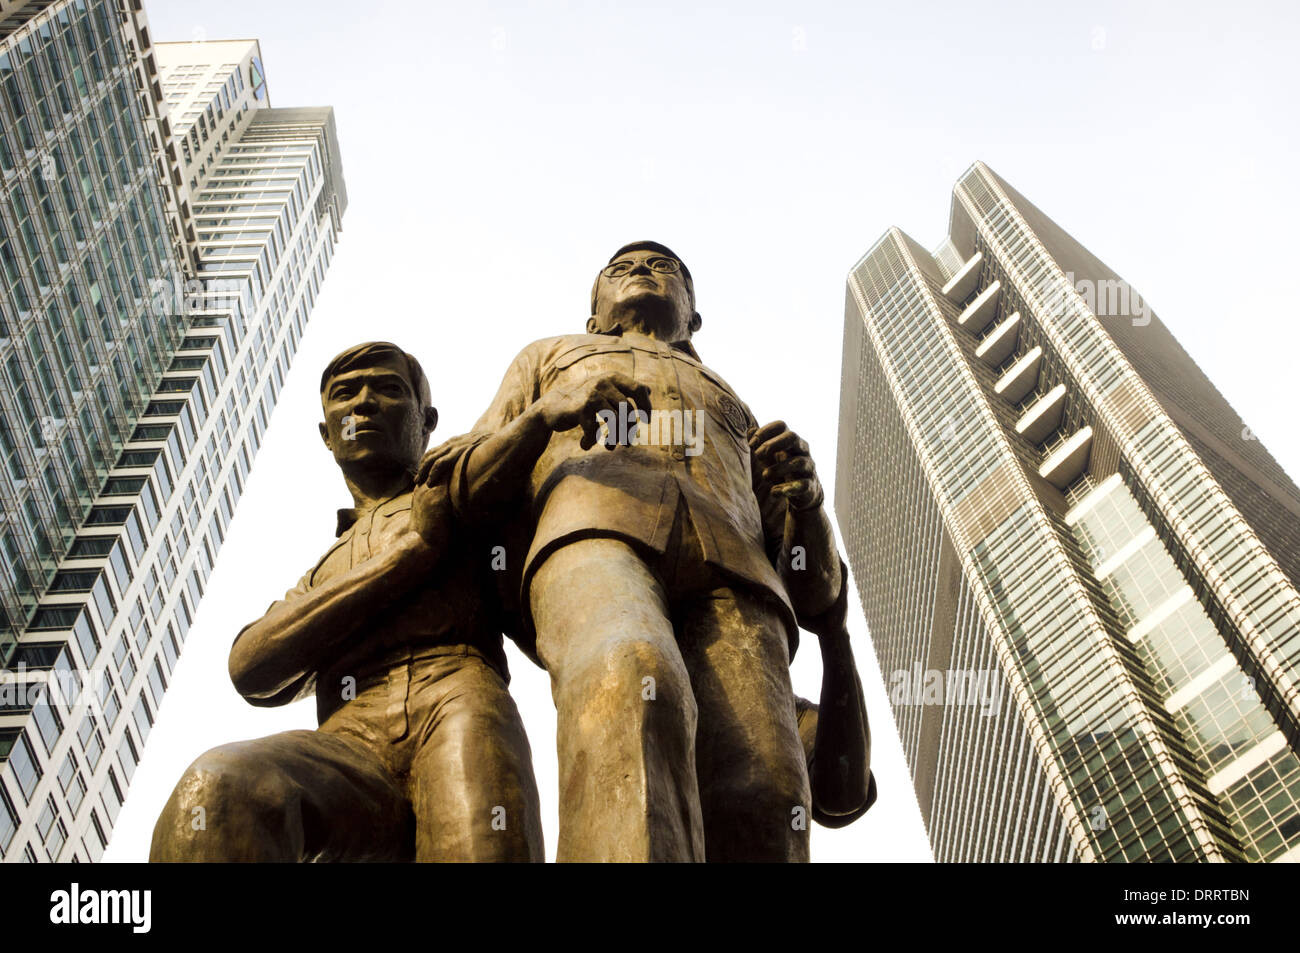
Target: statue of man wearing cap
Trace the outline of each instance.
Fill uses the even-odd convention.
[[[558,718],[560,823],[557,859],[646,861],[807,860],[809,816],[852,818],[870,805],[865,714],[850,658],[823,702],[818,732],[856,750],[851,778],[822,786],[836,803],[815,803],[788,672],[801,621],[811,630],[843,632],[843,626],[817,624],[843,606],[844,573],[822,505],[823,493],[805,442],[779,421],[762,427],[721,376],[702,363],[690,341],[701,326],[690,271],[670,249],[651,241],[620,248],[596,277],[586,332],[538,340],[517,355],[491,405],[475,426],[475,445],[458,461],[451,504],[467,519],[498,512],[522,495],[530,539],[520,569],[522,628],[535,639],[535,656],[550,674]],[[847,640],[832,656],[845,658]]]

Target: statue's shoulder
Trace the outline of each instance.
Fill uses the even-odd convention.
[[[554,336],[537,340],[528,345],[521,354],[536,362],[539,367],[574,349],[586,346],[602,346],[610,344],[612,339],[609,335],[580,333]]]

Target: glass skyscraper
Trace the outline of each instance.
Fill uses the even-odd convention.
[[[985,165],[976,162],[954,188],[948,236],[933,253],[891,228],[854,267],[848,279],[835,507],[936,860],[1207,861],[1300,860],[1300,492],[1136,292]]]
[[[348,202],[331,108],[272,108],[257,41],[155,44],[139,4],[104,0],[17,4],[0,26],[0,164],[4,165],[0,244],[4,283],[0,315],[0,517],[0,852],[5,860],[96,860],[102,855],[328,266]]]

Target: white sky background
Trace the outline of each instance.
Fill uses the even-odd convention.
[[[973,159],[982,159],[1137,288],[1293,478],[1300,474],[1296,423],[1295,223],[1298,209],[1296,6],[1285,3],[945,3],[484,3],[480,4],[146,0],[156,40],[260,38],[273,106],[334,105],[349,197],[343,237],[105,859],[144,860],[154,820],[184,767],[209,746],[315,724],[312,702],[270,711],[248,707],[229,685],[225,655],[236,632],[293,584],[331,543],[335,509],[350,499],[317,435],[319,371],[334,353],[362,339],[392,339],[424,362],[442,420],[433,442],[467,430],[490,400],[511,357],[533,338],[583,330],[592,276],[622,242],[649,237],[670,244],[691,266],[704,325],[695,344],[763,420],[782,418],[809,441],[830,497],[834,474],[845,273],[890,224],[931,248],[945,235],[952,184]],[[929,848],[857,601],[853,642],[867,693],[881,801],[860,821],[840,832],[813,827],[814,860],[930,860]],[[512,651],[513,686],[533,744],[549,857],[555,856],[557,807],[553,712],[546,675]],[[814,637],[807,635],[794,667],[795,690],[816,699],[820,674]]]

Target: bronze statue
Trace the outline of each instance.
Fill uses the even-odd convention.
[[[342,472],[355,506],[339,512],[338,541],[286,596],[238,634],[230,654],[230,674],[239,692],[253,705],[276,706],[316,694],[320,727],[221,746],[201,755],[182,776],[155,827],[150,860],[542,861],[544,857],[537,794],[526,732],[506,686],[508,677],[495,596],[485,560],[471,555],[477,542],[454,523],[445,481],[468,441],[451,441],[424,459],[421,485],[412,480],[437,419],[424,374],[416,360],[390,343],[368,343],[348,349],[330,362],[321,379],[322,437]]]
[[[779,421],[762,427],[722,378],[701,362],[690,341],[701,325],[690,272],[675,254],[656,242],[623,246],[596,277],[587,332],[533,342],[516,357],[451,480],[452,503],[471,521],[523,498],[530,539],[521,569],[522,626],[536,637],[532,649],[550,675],[559,718],[560,860],[807,860],[809,812],[835,825],[863,812],[873,799],[865,711],[843,628],[844,576],[807,444]],[[823,652],[830,660],[819,718],[805,702],[804,745],[788,671],[800,623],[822,634]],[[811,797],[807,764],[811,738],[834,758],[813,758],[816,798]],[[439,461],[427,459],[418,481]]]

